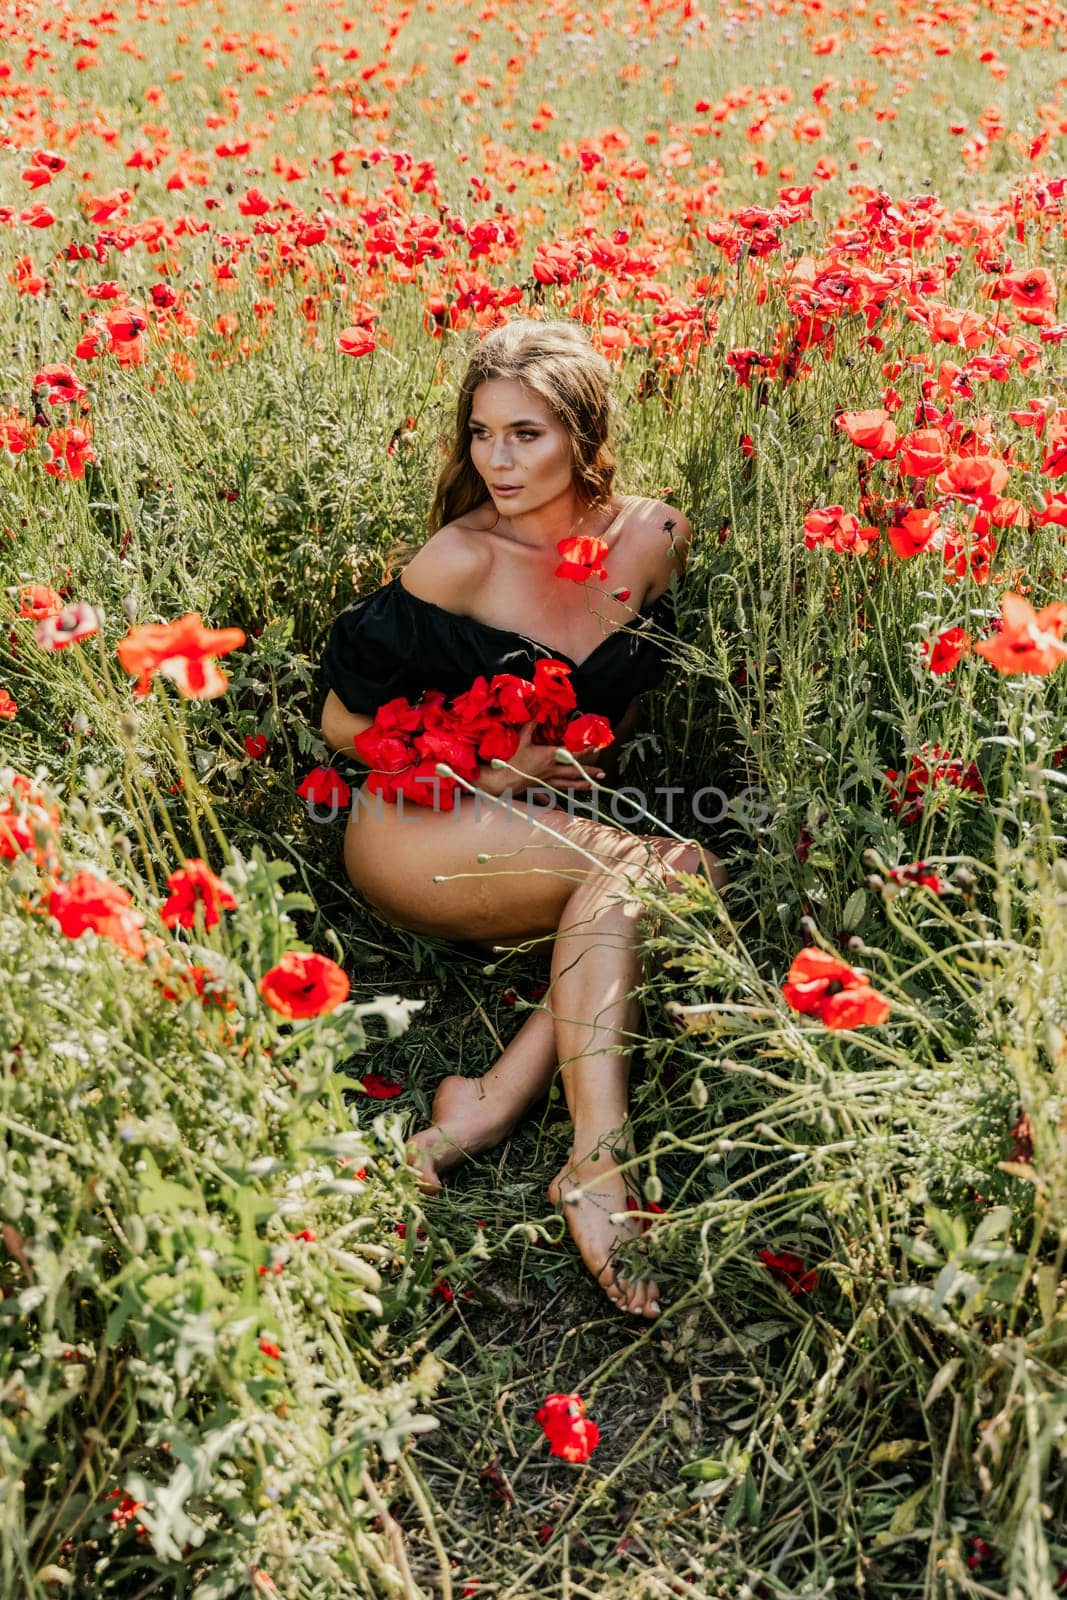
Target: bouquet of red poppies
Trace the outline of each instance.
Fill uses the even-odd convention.
[[[568,664],[552,658],[537,662],[532,682],[509,673],[477,678],[467,691],[449,700],[441,691],[427,690],[416,705],[399,696],[380,707],[371,726],[353,740],[357,755],[372,769],[364,790],[393,801],[400,795],[413,803],[451,811],[461,787],[455,780],[438,774],[438,763],[444,763],[468,783],[475,785],[481,766],[497,758],[508,762],[521,744],[521,729],[534,723],[533,743],[561,745],[576,756],[612,743],[611,723],[596,714],[571,715],[577,706]]]

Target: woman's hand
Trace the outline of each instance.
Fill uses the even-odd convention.
[[[598,750],[587,751],[576,757],[590,777],[586,777],[573,764],[557,761],[557,744],[534,744],[532,735],[536,725],[532,720],[521,729],[520,743],[506,767],[497,769],[487,765],[482,765],[476,785],[489,794],[499,796],[508,790],[518,795],[529,787],[538,785],[577,792],[589,791],[592,787],[591,779],[603,777],[603,770],[596,765]]]

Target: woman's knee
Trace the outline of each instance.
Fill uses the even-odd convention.
[[[680,888],[676,873],[699,875],[702,871],[715,888],[722,888],[728,880],[728,875],[722,863],[714,853],[691,841],[683,843],[672,839],[655,836],[643,836],[646,842],[653,847],[662,865],[668,887]]]
[[[638,915],[642,902],[642,893],[661,891],[667,886],[667,873],[658,853],[649,849],[647,840],[621,833],[618,838],[611,841],[611,848],[600,866],[585,873],[569,894],[562,920],[572,921],[611,903],[629,906],[631,915]]]

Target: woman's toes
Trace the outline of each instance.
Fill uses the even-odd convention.
[[[631,1288],[628,1310],[634,1315],[645,1315],[648,1295],[647,1286],[641,1282]]]
[[[437,1196],[441,1190],[441,1179],[436,1169],[431,1152],[420,1141],[421,1135],[411,1140],[406,1147],[405,1156],[406,1162],[414,1171],[417,1184],[421,1192],[429,1196]]]
[[[644,1294],[641,1307],[641,1313],[650,1320],[658,1316],[661,1311],[658,1286],[653,1281],[648,1281],[643,1284]]]

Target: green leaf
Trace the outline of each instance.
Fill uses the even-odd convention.
[[[701,1481],[714,1481],[732,1477],[737,1474],[722,1459],[709,1457],[685,1464],[680,1470],[680,1475],[683,1479]]]
[[[923,1441],[908,1439],[900,1439],[887,1442],[876,1447],[870,1454],[868,1458],[869,1465],[873,1465],[886,1462],[892,1463],[905,1459],[917,1450],[924,1448]]]
[[[198,1212],[203,1208],[202,1196],[198,1192],[162,1176],[151,1152],[145,1149],[140,1159],[146,1169],[141,1175],[136,1207],[142,1216],[157,1215],[178,1215],[189,1211]]]

